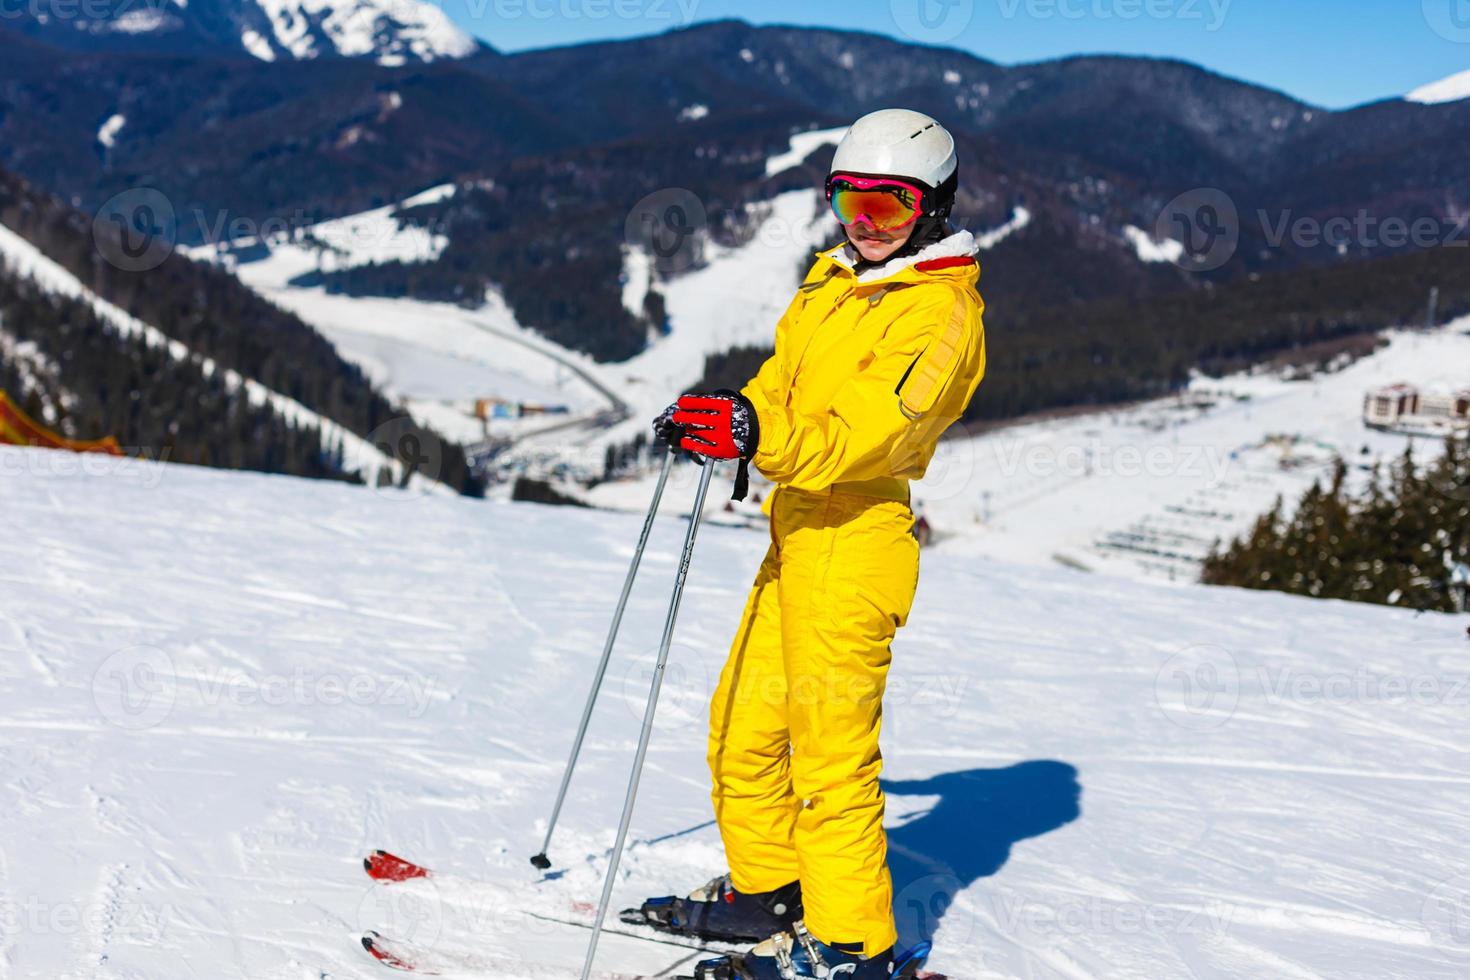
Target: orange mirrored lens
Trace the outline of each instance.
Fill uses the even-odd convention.
[[[849,225],[866,222],[879,231],[892,231],[906,226],[918,217],[918,205],[912,192],[903,187],[893,186],[863,190],[838,182],[833,187],[831,202],[834,213],[842,224]]]

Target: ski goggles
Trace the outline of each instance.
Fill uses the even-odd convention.
[[[883,177],[867,178],[848,175],[835,175],[827,181],[827,195],[833,211],[840,223],[847,225],[866,223],[876,231],[883,232],[899,231],[914,223],[923,212],[925,192],[919,186],[899,179]]]

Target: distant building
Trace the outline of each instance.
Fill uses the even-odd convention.
[[[1363,414],[1365,423],[1371,426],[1380,427],[1392,426],[1407,416],[1417,414],[1419,395],[1418,389],[1411,385],[1403,383],[1399,383],[1370,390],[1365,397]]]
[[[1377,428],[1393,428],[1401,426],[1442,428],[1470,425],[1470,388],[1462,388],[1453,392],[1443,389],[1422,391],[1416,386],[1406,383],[1397,383],[1370,390],[1365,396],[1363,414],[1364,424]]]

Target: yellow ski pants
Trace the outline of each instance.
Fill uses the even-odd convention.
[[[713,779],[713,802],[735,889],[748,893],[768,891],[801,879],[807,929],[823,943],[862,943],[867,956],[883,952],[896,942],[881,790],[879,736],[891,641],[908,616],[918,579],[918,544],[911,532],[915,517],[906,502],[831,490],[813,493],[778,486],[771,502],[771,545],[756,578],[712,703],[708,757]]]

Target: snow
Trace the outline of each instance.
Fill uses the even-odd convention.
[[[772,156],[767,160],[766,171],[767,176],[774,176],[800,164],[820,146],[839,143],[847,131],[847,127],[838,127],[831,129],[818,130],[795,134],[790,138],[788,151]]]
[[[403,200],[399,205],[399,209],[408,209],[442,202],[450,199],[455,195],[457,188],[453,182],[437,185]],[[401,104],[401,98],[396,91],[393,95],[399,99],[396,107]]]
[[[456,26],[440,7],[415,0],[254,0],[266,16],[271,32],[270,40],[256,36],[262,44],[242,36],[242,43],[253,56],[274,60],[261,54],[262,49],[281,52],[302,60],[322,55],[318,40],[326,40],[333,53],[347,57],[373,56],[380,65],[400,65],[411,59],[422,62],[467,57],[479,49],[474,38]]]
[[[622,363],[602,366],[603,376],[615,385],[633,413],[627,422],[608,431],[607,439],[615,442],[633,439],[670,401],[703,375],[706,356],[740,346],[771,345],[777,324],[800,280],[804,258],[837,241],[837,224],[815,190],[800,190],[777,195],[750,241],[736,248],[706,247],[707,265],[660,284],[670,322],[670,335],[657,338],[646,351]]]
[[[949,85],[959,85],[962,81],[962,76],[958,71],[950,70],[945,70],[943,77],[944,82]]]
[[[293,285],[291,281],[304,274],[396,260],[412,262],[435,259],[448,242],[441,233],[397,220],[398,210],[440,202],[455,193],[453,184],[428,189],[395,205],[313,225],[295,237],[283,234],[268,237],[269,257],[239,264],[209,246],[189,252],[193,257],[225,262],[247,286],[300,317],[330,339],[344,357],[362,367],[390,396],[402,398],[414,417],[458,442],[476,443],[484,438],[484,426],[473,414],[475,401],[484,398],[567,406],[587,417],[607,409],[614,402],[576,372],[597,370],[587,356],[569,352],[519,325],[501,297],[492,291],[479,309],[469,310],[455,304],[329,294],[324,288]],[[495,427],[518,431],[546,426],[544,419],[496,423]],[[230,245],[253,245],[253,240]]]
[[[1144,230],[1134,226],[1126,226],[1123,230],[1124,236],[1134,249],[1140,260],[1146,263],[1178,262],[1184,253],[1184,247],[1181,242],[1171,239],[1156,241]]]
[[[708,105],[697,103],[684,107],[679,113],[678,118],[680,122],[691,121],[696,121],[709,117],[710,111]]]
[[[145,7],[140,9],[127,10],[113,18],[97,21],[95,29],[105,33],[141,34],[179,27],[179,19],[164,10]]]
[[[1470,97],[1470,69],[1416,89],[1405,96],[1406,101],[1428,104],[1439,104],[1453,102]]]
[[[97,142],[105,148],[110,149],[114,146],[117,135],[126,123],[126,117],[115,113],[102,123],[96,135]]]
[[[624,258],[623,286],[621,298],[624,308],[635,317],[642,318],[645,314],[645,304],[651,284],[654,268],[652,256],[645,250],[631,245],[624,245]]]
[[[124,336],[141,336],[150,347],[163,347],[176,360],[185,360],[194,356],[188,347],[97,295],[70,272],[46,256],[27,240],[4,225],[0,225],[0,261],[13,273],[33,280],[51,293],[75,299],[86,304]],[[232,390],[243,386],[251,404],[268,404],[283,419],[298,426],[319,428],[324,447],[331,448],[341,441],[345,470],[361,474],[368,481],[375,479],[380,469],[385,468],[396,475],[402,472],[401,465],[368,441],[299,403],[232,369],[224,369],[222,376],[227,387]],[[203,370],[212,374],[217,368],[212,360],[204,359]],[[418,487],[428,484],[422,476],[415,476],[413,486]]]
[[[184,962],[198,975],[343,980],[381,976],[356,942],[364,928],[405,935],[446,954],[469,948],[494,965],[464,978],[575,977],[587,932],[527,915],[584,918],[606,865],[684,524],[658,523],[552,853],[558,872],[543,879],[530,866],[641,517],[408,495],[299,480],[0,447],[0,498],[21,535],[7,539],[8,579],[0,598],[0,755],[11,796],[0,816],[8,929],[0,936],[0,971],[19,977],[172,977]],[[1464,763],[1465,619],[1240,591],[1161,585],[992,561],[942,549],[926,553],[916,608],[896,641],[882,736],[897,907],[937,914],[935,968],[960,978],[1458,977],[1470,967],[1462,914],[1469,896],[1470,777]],[[704,753],[705,706],[767,539],[712,526],[701,530],[614,908],[695,886],[726,866],[711,818]],[[681,951],[607,936],[597,969],[660,976],[690,968]],[[359,859],[382,846],[449,873],[435,884],[372,886]],[[687,502],[694,475],[681,466],[669,494]]]
[[[983,250],[992,248],[1011,235],[1029,225],[1032,217],[1031,212],[1024,207],[1018,206],[1013,209],[1011,217],[1004,224],[975,236],[979,248]]]
[[[237,263],[210,247],[189,251],[192,257],[226,262],[244,283],[314,326],[391,395],[403,398],[414,416],[454,439],[473,443],[483,439],[483,424],[472,415],[475,399],[490,398],[568,406],[572,416],[553,422],[535,418],[493,421],[490,433],[525,440],[530,450],[555,455],[590,471],[602,472],[604,446],[632,440],[670,399],[702,376],[706,356],[739,345],[770,344],[775,324],[799,281],[801,261],[836,240],[837,226],[815,190],[792,191],[770,201],[750,242],[737,248],[706,245],[707,266],[658,285],[665,298],[671,333],[653,338],[650,348],[626,362],[603,364],[554,343],[518,323],[501,297],[492,289],[479,309],[469,310],[454,304],[328,294],[323,288],[292,285],[290,280],[318,269],[346,268],[372,261],[422,260],[436,256],[443,239],[395,219],[397,210],[453,192],[447,185],[392,206],[311,226],[301,236],[273,235],[267,259]],[[627,249],[622,298],[630,312],[643,315],[643,299],[655,283],[648,255]],[[312,240],[329,242],[333,250],[311,248]],[[750,283],[776,284],[752,291]]]
[[[275,51],[264,37],[254,30],[246,29],[241,32],[241,44],[251,56],[263,61],[272,62],[276,60]]]
[[[1314,481],[1329,478],[1333,458],[1340,454],[1353,466],[1354,485],[1361,485],[1372,462],[1389,463],[1403,452],[1409,437],[1367,429],[1361,421],[1363,395],[1381,385],[1405,379],[1427,386],[1459,380],[1470,361],[1469,317],[1431,333],[1391,331],[1385,348],[1343,369],[1308,381],[1289,381],[1274,373],[1241,374],[1221,379],[1195,378],[1183,399],[1167,399],[1075,417],[1012,426],[944,443],[926,479],[914,486],[915,503],[943,536],[937,547],[982,558],[1041,564],[1062,563],[1124,575],[1192,580],[1198,576],[1195,563],[1218,537],[1226,540],[1246,530],[1281,494],[1289,507]],[[1438,455],[1440,442],[1431,438],[1418,443],[1424,461]],[[1166,559],[1154,551],[1176,552],[1180,559]]]

